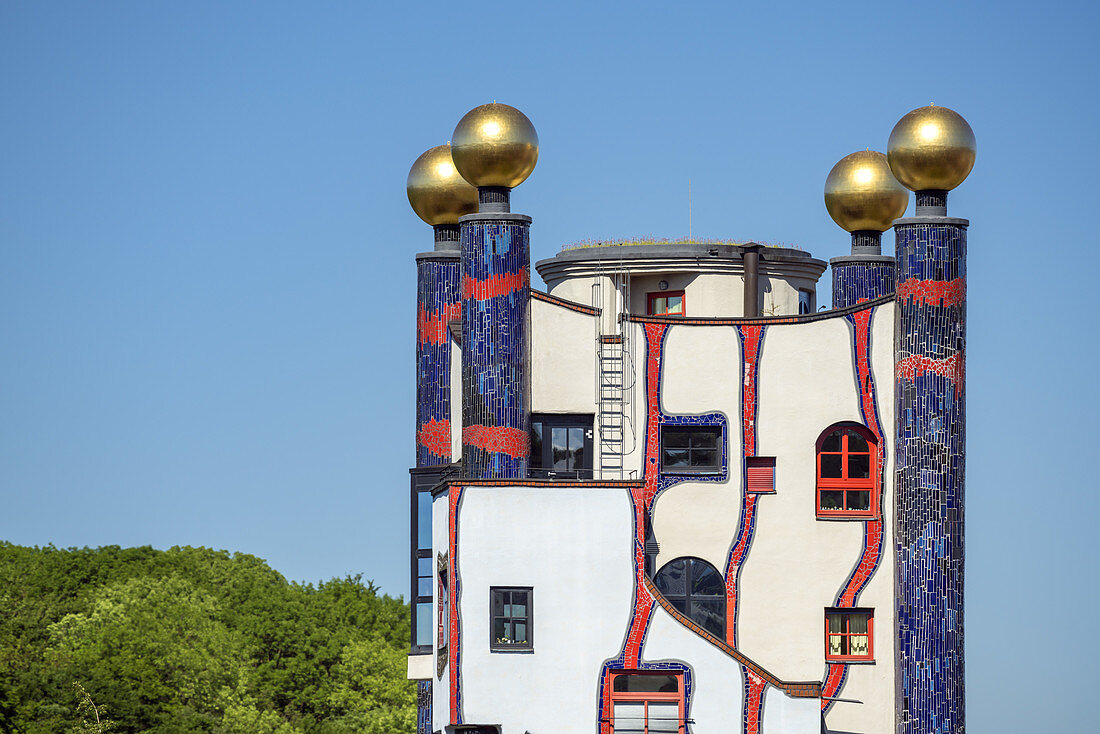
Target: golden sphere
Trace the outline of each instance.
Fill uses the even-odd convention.
[[[452,155],[457,169],[466,180],[478,187],[488,186],[513,188],[523,182],[533,170],[538,158],[538,136],[530,120],[520,111],[510,106],[494,102],[471,109],[458,123],[452,137]]]
[[[867,150],[850,154],[842,159],[832,168],[825,182],[824,197],[826,207],[830,215],[839,226],[850,232],[865,230],[884,231],[890,228],[893,221],[903,215],[908,204],[909,192],[894,178],[884,153]]]
[[[889,137],[887,157],[895,177],[908,188],[915,191],[930,190],[951,190],[963,182],[973,168],[976,156],[976,141],[972,129],[963,117],[949,108],[932,105],[908,112],[894,127]]]
[[[477,189],[469,184],[458,172],[453,162],[451,145],[441,145],[429,149],[417,158],[410,170],[407,181],[407,193],[410,204],[417,215],[430,225],[456,224],[461,216],[477,212],[479,206]]]

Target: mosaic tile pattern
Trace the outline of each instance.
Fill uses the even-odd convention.
[[[464,488],[460,485],[453,484],[448,487],[448,547],[449,613],[450,627],[448,631],[448,656],[450,700],[450,725],[464,724],[461,701],[461,621],[459,611],[459,603],[461,592],[461,582],[458,566],[458,515]]]
[[[742,426],[741,487],[747,487],[746,470],[746,458],[756,455],[758,394],[758,369],[760,353],[766,327],[757,325],[735,326],[741,345],[741,404]],[[743,504],[737,532],[728,557],[725,570],[725,579],[727,602],[727,619],[726,642],[732,646],[736,646],[737,620],[739,605],[738,591],[740,575],[755,533],[756,512],[759,495],[744,491]]]
[[[463,475],[476,478],[514,478],[526,476],[529,456],[529,365],[528,352],[529,274],[529,222],[509,220],[476,220],[461,222],[462,279]]]
[[[655,599],[645,574],[645,524],[657,496],[667,488],[683,481],[725,481],[728,476],[728,421],[722,413],[699,415],[672,415],[664,413],[661,406],[661,385],[663,370],[663,352],[670,324],[646,323],[644,329],[646,356],[645,394],[647,407],[645,451],[643,461],[643,481],[641,487],[632,487],[630,491],[634,510],[634,568],[635,582],[634,599],[627,632],[618,655],[603,664],[598,684],[599,696],[598,718],[601,734],[610,734],[610,722],[607,714],[610,700],[610,671],[665,669],[659,666],[682,665],[678,663],[642,663],[641,653],[652,617]],[[660,429],[662,425],[721,426],[721,472],[710,475],[663,474],[660,465]],[[690,719],[690,698],[685,703],[685,716]]]
[[[417,707],[417,725],[416,734],[431,734],[432,730],[432,681],[417,681],[417,695],[416,699]]]
[[[842,308],[887,295],[895,291],[895,264],[892,260],[882,262],[844,262],[831,264],[832,274],[832,308]]]
[[[898,692],[896,697],[898,734],[956,733],[965,731],[963,635],[964,497],[965,437],[966,224],[946,219],[941,223],[914,222],[895,225],[898,290],[895,336],[896,460],[897,514],[896,521]]]
[[[871,343],[871,325],[876,309],[872,307],[844,316],[852,332],[853,362],[862,423],[875,437],[878,449],[879,491],[878,508],[886,507],[883,500],[885,483],[882,473],[886,464],[886,448],[881,419],[878,410],[876,385],[870,365]],[[884,530],[882,517],[863,521],[864,528],[861,555],[834,600],[833,607],[850,608],[858,606],[859,595],[877,570],[881,561]],[[838,696],[847,679],[849,665],[844,663],[828,663],[822,689],[822,697]],[[834,703],[823,698],[821,703],[823,713],[827,713]]]
[[[763,706],[767,685],[765,680],[747,667],[742,666],[742,673],[744,682],[743,711],[743,734],[760,734],[763,717]]]
[[[417,330],[416,467],[451,464],[451,344],[448,326],[450,322],[459,319],[461,314],[460,287],[460,261],[455,258],[419,260],[417,264]]]

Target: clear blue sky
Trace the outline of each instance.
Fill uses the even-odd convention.
[[[425,148],[445,142],[464,111],[494,98],[525,110],[540,132],[541,156],[536,172],[513,194],[514,209],[534,216],[533,255],[540,260],[573,240],[614,236],[687,234],[687,185],[691,179],[694,235],[796,243],[825,259],[847,252],[847,237],[824,212],[821,187],[832,164],[855,149],[884,149],[893,122],[912,108],[934,102],[963,113],[978,135],[978,165],[949,201],[951,214],[971,218],[969,271],[968,662],[970,731],[1090,730],[1098,669],[1095,438],[1097,434],[1096,220],[1098,9],[1091,3],[559,3],[540,11],[525,3],[2,3],[0,26],[0,538],[22,544],[208,545],[260,555],[290,578],[313,581],[360,571],[394,595],[407,592],[408,467],[413,461],[414,253],[431,247],[431,231],[410,211],[403,188],[409,165]]]

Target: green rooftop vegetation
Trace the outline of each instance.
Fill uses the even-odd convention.
[[[563,245],[561,251],[567,251],[590,248],[668,245],[683,245],[690,244],[740,246],[751,242],[767,247],[792,249],[803,251],[800,247],[791,243],[778,242],[776,243],[757,240],[740,240],[724,238],[664,238],[645,236],[628,238],[589,239]]]

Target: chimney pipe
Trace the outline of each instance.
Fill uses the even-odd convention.
[[[744,274],[744,317],[760,317],[759,292],[759,272],[760,250],[761,246],[754,243],[751,243],[742,247],[742,251]]]

